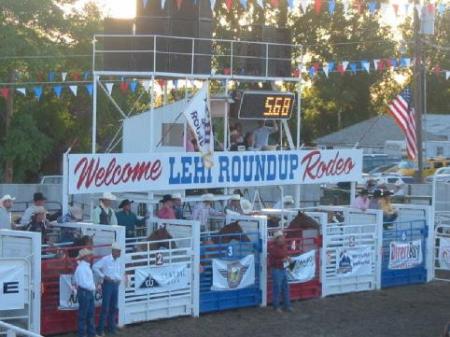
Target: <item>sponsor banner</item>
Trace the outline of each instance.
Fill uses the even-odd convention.
[[[441,269],[445,269],[450,270],[450,239],[448,238],[439,238],[439,265]]]
[[[59,310],[78,310],[78,305],[77,290],[73,283],[73,274],[61,274],[59,280]],[[95,295],[95,306],[101,306],[102,298],[102,294],[100,290],[96,290]]]
[[[115,192],[159,191],[204,188],[287,185],[294,184],[333,183],[345,181],[360,181],[362,174],[362,151],[353,149],[344,149],[340,150],[259,151],[237,152],[215,152],[212,157],[213,167],[205,168],[201,153],[154,153],[132,154],[68,154],[68,177],[70,194]]]
[[[206,167],[210,167],[214,164],[211,160],[211,156],[214,151],[214,140],[212,132],[211,120],[207,100],[207,95],[208,85],[206,84],[191,100],[184,112],[184,115],[197,141],[198,147],[203,156],[203,161]]]
[[[190,287],[190,277],[191,273],[188,264],[178,264],[176,265],[164,265],[162,266],[139,269],[135,269],[135,291],[137,294],[158,293],[188,288]]]
[[[338,276],[345,277],[350,277],[357,276],[368,275],[372,273],[372,268],[373,254],[370,247],[362,247],[360,248],[351,248],[353,249],[341,248],[336,250],[336,272]]]
[[[254,255],[249,255],[239,260],[230,261],[230,260],[212,259],[213,283],[211,290],[236,290],[254,285],[255,281],[255,264]]]
[[[4,260],[0,260],[0,310],[8,310],[25,309],[25,263],[21,261]]]
[[[289,283],[304,283],[314,279],[316,272],[316,249],[305,253],[298,256],[291,257],[292,262],[287,270],[288,278]]]
[[[388,269],[410,269],[416,267],[421,264],[423,260],[422,245],[422,240],[416,240],[408,242],[390,242],[389,260]]]

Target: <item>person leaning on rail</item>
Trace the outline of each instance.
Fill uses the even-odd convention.
[[[111,207],[113,202],[117,199],[112,193],[106,192],[99,198],[100,204],[94,209],[93,214],[93,224],[114,225],[112,226],[118,225],[116,215],[114,211]]]
[[[11,209],[13,205],[13,200],[14,202],[15,198],[11,196],[7,194],[0,198],[0,229],[14,229],[12,221]]]

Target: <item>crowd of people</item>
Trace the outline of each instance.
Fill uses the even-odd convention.
[[[393,205],[391,198],[394,194],[394,193],[388,190],[382,189],[376,189],[370,194],[368,189],[362,189],[357,196],[353,201],[351,206],[360,210],[365,211],[369,209],[377,209],[383,211],[383,221],[385,229],[389,227],[392,222],[396,220],[398,216],[398,212]]]

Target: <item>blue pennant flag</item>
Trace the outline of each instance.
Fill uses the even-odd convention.
[[[48,80],[49,82],[53,82],[55,80],[55,76],[56,76],[55,72],[52,71],[48,73]]]
[[[178,80],[173,80],[173,85],[175,89],[178,89]]]
[[[86,89],[89,95],[92,96],[93,90],[93,84],[87,84],[86,87]]]
[[[391,60],[391,64],[394,69],[398,67],[398,63],[397,59],[393,58]]]
[[[247,8],[247,6],[248,0],[240,0],[241,5],[245,8]]]
[[[55,94],[58,98],[60,98],[62,91],[62,86],[60,85],[55,85],[53,88],[53,90]]]
[[[329,0],[328,4],[328,8],[330,15],[333,15],[335,11],[335,7],[336,5],[335,0]]]
[[[357,64],[355,63],[351,63],[350,66],[351,71],[356,74],[357,68]]]
[[[368,4],[368,8],[370,13],[372,14],[376,11],[377,7],[377,2],[375,1],[370,1]]]
[[[335,63],[333,62],[328,62],[328,70],[329,72],[333,72],[334,71]]]
[[[443,15],[446,9],[446,4],[442,2],[442,4],[441,2],[438,6],[438,13],[441,15]]]
[[[311,78],[314,77],[315,73],[315,69],[312,65],[309,70],[309,74]]]
[[[33,86],[33,91],[37,100],[39,101],[41,97],[43,90],[42,86],[35,86],[34,88]]]
[[[132,80],[129,85],[131,91],[133,94],[136,90],[138,84],[136,80]]]
[[[289,0],[287,1],[288,3],[288,7],[289,9],[293,9],[294,7],[294,0]]]
[[[83,80],[86,80],[84,81],[88,80],[90,73],[90,71],[85,71],[83,74]]]

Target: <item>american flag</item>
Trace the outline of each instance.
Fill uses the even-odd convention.
[[[415,160],[417,156],[416,134],[415,113],[411,103],[412,97],[410,88],[407,88],[390,102],[389,107],[389,111],[393,116],[397,124],[401,129],[405,135],[407,147],[407,154],[409,159]]]

